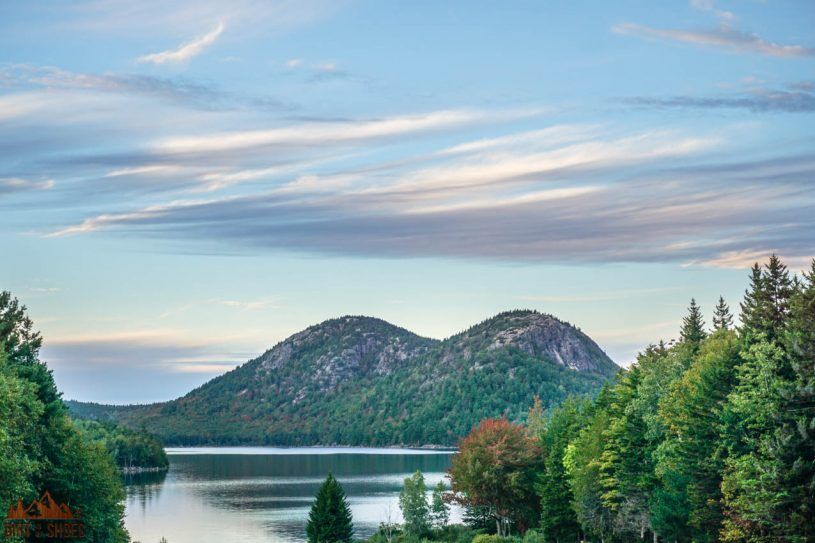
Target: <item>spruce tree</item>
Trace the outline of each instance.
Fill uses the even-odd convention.
[[[769,303],[769,298],[766,286],[766,281],[764,273],[757,262],[751,267],[751,274],[748,288],[745,292],[744,299],[740,305],[741,309],[741,314],[740,318],[745,334],[749,336],[754,336],[764,331],[764,324]]]
[[[352,541],[353,532],[352,518],[345,494],[339,483],[330,472],[325,481],[319,488],[310,512],[306,530],[309,543],[343,543]]]
[[[800,287],[791,298],[790,315],[785,342],[792,372],[789,385],[782,395],[782,411],[786,416],[777,431],[779,452],[784,469],[783,476],[783,485],[789,498],[784,505],[783,514],[790,529],[801,541],[815,541],[815,260],[813,260],[809,272],[805,272]]]
[[[705,325],[700,308],[696,303],[695,299],[691,299],[690,305],[688,309],[688,315],[684,317],[680,335],[682,342],[697,347],[706,336],[704,329]]]
[[[770,304],[769,305],[765,325],[770,340],[780,339],[783,333],[790,310],[790,299],[793,293],[793,282],[786,267],[777,255],[773,254],[766,267],[766,286]]]
[[[721,295],[717,304],[714,310],[713,319],[713,323],[714,331],[727,330],[731,328],[733,323],[732,315],[728,305]]]

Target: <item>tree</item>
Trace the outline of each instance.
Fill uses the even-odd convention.
[[[430,527],[429,509],[426,496],[427,489],[423,474],[417,470],[411,477],[404,479],[404,485],[399,497],[399,503],[404,521],[404,528],[407,533],[420,537],[424,535],[429,531]]]
[[[779,512],[801,541],[815,541],[815,259],[808,272],[804,273],[798,290],[792,296],[790,302],[790,316],[786,327],[785,348],[789,358],[791,373],[782,392],[781,406],[782,420],[777,431],[778,455],[784,468],[780,479],[789,498],[782,504]]]
[[[450,508],[445,499],[446,488],[443,481],[439,481],[433,490],[430,511],[430,517],[431,523],[434,528],[441,529],[446,527],[449,521],[450,513]]]
[[[784,466],[775,451],[775,433],[782,420],[782,407],[783,381],[778,377],[787,361],[784,351],[774,343],[761,336],[759,340],[751,344],[742,354],[744,361],[737,369],[737,383],[729,396],[724,415],[726,423],[723,434],[724,441],[728,443],[728,453],[721,487],[724,498],[724,516],[722,538],[726,541],[748,541],[755,542],[772,540],[783,532],[784,528],[780,510],[787,498],[779,478]]]
[[[683,318],[683,322],[680,333],[681,342],[697,347],[706,336],[704,329],[705,324],[702,315],[701,310],[694,299],[691,300],[687,316]]]
[[[541,464],[541,451],[537,438],[528,436],[524,427],[510,423],[505,419],[486,419],[459,443],[459,452],[453,458],[450,473],[454,500],[463,505],[493,519],[499,536],[509,535],[511,525],[515,525],[522,532],[538,522],[540,503],[534,488],[537,474]]]
[[[752,340],[757,340],[760,335],[770,341],[782,338],[784,333],[784,329],[790,309],[790,302],[794,289],[793,282],[789,275],[787,268],[777,256],[773,254],[763,270],[756,262],[751,271],[750,284],[742,304],[742,315],[741,319],[745,335]]]
[[[352,515],[344,491],[339,483],[330,472],[325,481],[319,488],[309,514],[306,532],[309,543],[324,543],[351,542],[353,535]]]
[[[579,432],[578,436],[567,445],[563,461],[572,495],[572,506],[583,531],[592,539],[604,541],[611,535],[612,523],[612,511],[603,504],[602,496],[603,490],[600,483],[600,458],[604,445],[604,435],[608,429],[610,421],[608,407],[611,399],[610,387],[606,386],[601,391],[587,416],[588,420]]]
[[[580,529],[576,514],[571,503],[571,493],[564,464],[564,455],[570,440],[575,438],[581,424],[585,422],[584,417],[585,406],[573,399],[569,399],[559,408],[554,411],[548,423],[540,436],[540,440],[544,459],[537,489],[541,500],[541,527],[544,537],[551,541],[571,541],[576,539]]]
[[[770,302],[767,326],[768,330],[768,339],[773,340],[782,337],[790,310],[790,300],[794,291],[793,283],[786,266],[777,255],[772,254],[766,267],[766,287]]]
[[[0,296],[0,340],[3,344],[4,349],[8,356],[8,362],[15,364],[26,363],[31,364],[37,361],[38,353],[42,343],[42,338],[39,332],[33,331],[33,322],[27,314],[27,309],[25,305],[21,305],[18,300],[7,291],[1,291]]]
[[[722,413],[727,397],[735,383],[736,368],[741,362],[741,345],[734,331],[720,330],[704,342],[692,365],[670,388],[659,404],[659,415],[666,429],[665,436],[657,449],[655,472],[659,481],[660,512],[653,514],[664,535],[677,535],[688,525],[693,541],[710,542],[717,540],[722,520],[722,498],[720,489],[725,451],[720,439]]]
[[[717,304],[714,310],[713,319],[712,318],[714,331],[727,330],[731,328],[733,324],[733,319],[729,307],[722,296],[720,296]]]

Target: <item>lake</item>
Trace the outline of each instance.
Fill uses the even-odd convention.
[[[452,451],[415,450],[411,449],[221,447],[217,448],[167,448],[171,467],[166,474],[145,474],[128,477],[126,483],[126,525],[134,542],[157,543],[164,536],[169,543],[219,543],[300,542],[305,540],[305,526],[314,494],[330,470],[344,487],[353,513],[356,538],[370,536],[389,515],[396,522],[401,521],[397,498],[403,479],[417,470],[423,471],[429,488],[443,478],[452,458]],[[451,521],[460,521],[460,511],[454,509]]]

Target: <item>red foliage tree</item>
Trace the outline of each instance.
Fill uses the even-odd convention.
[[[449,472],[455,501],[467,507],[479,507],[495,520],[498,535],[508,535],[513,524],[522,532],[539,522],[540,503],[535,491],[536,477],[541,468],[542,454],[537,438],[529,436],[523,426],[514,424],[505,419],[486,419],[459,443],[459,452],[455,455]]]

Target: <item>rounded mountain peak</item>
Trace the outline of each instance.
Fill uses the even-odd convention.
[[[449,339],[459,351],[470,352],[508,348],[515,348],[532,356],[545,358],[554,363],[579,371],[610,375],[616,372],[619,368],[594,341],[578,328],[549,314],[531,310],[513,310],[501,313],[474,326],[462,333]]]

